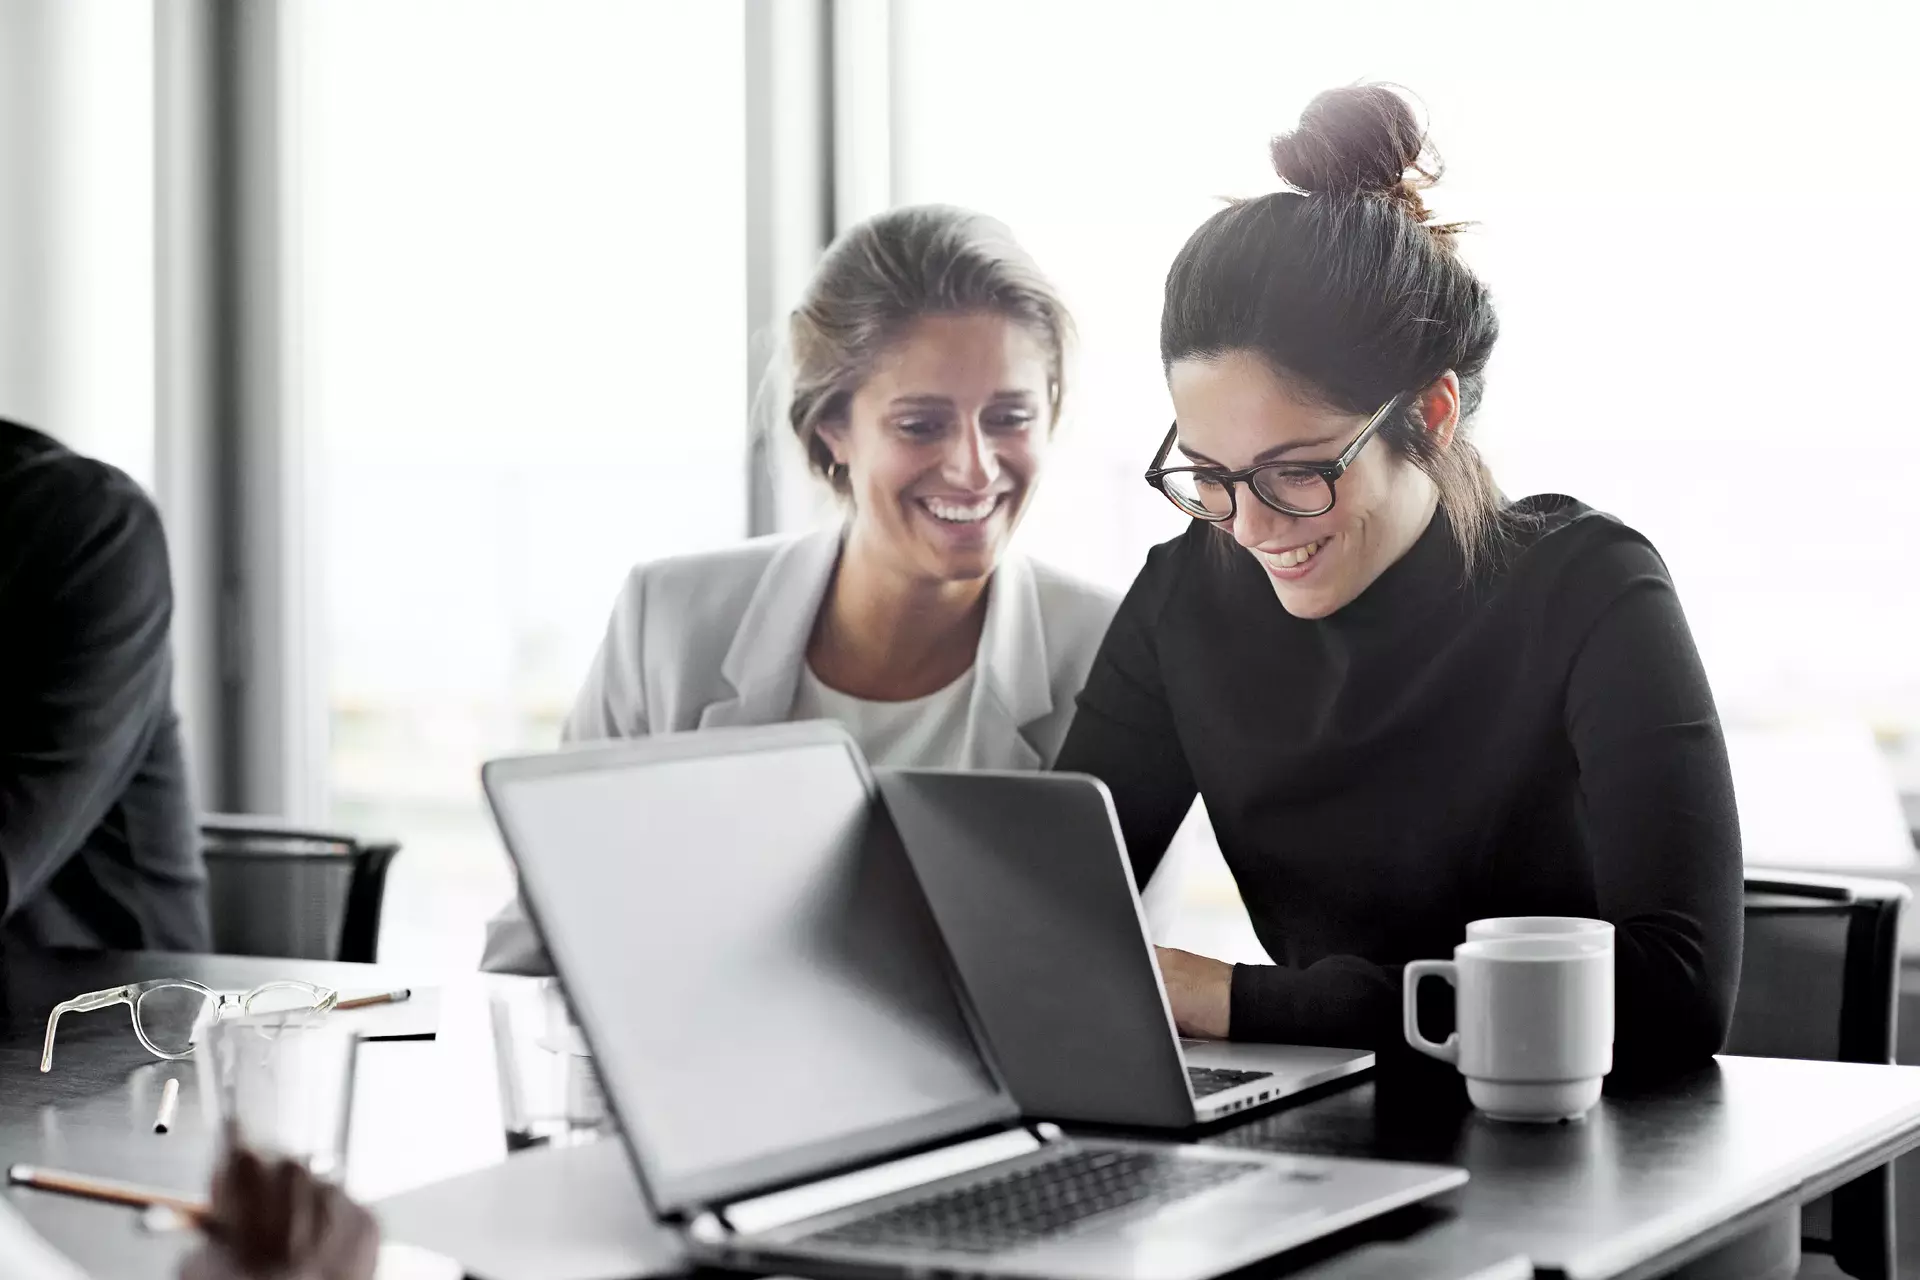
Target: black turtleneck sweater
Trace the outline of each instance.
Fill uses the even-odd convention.
[[[1111,790],[1137,876],[1143,884],[1199,792],[1263,946],[1277,964],[1234,968],[1230,1019],[1234,1038],[1389,1048],[1400,1046],[1401,967],[1413,958],[1450,956],[1470,919],[1554,913],[1602,918],[1617,925],[1616,1065],[1665,1070],[1700,1062],[1722,1046],[1740,966],[1742,862],[1730,775],[1714,703],[1665,565],[1647,540],[1614,519],[1562,496],[1516,503],[1517,531],[1469,580],[1444,513],[1355,601],[1323,620],[1288,615],[1254,559],[1203,523],[1152,551],[1105,638],[1056,768],[1099,776]]]

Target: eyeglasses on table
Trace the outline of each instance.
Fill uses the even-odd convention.
[[[154,979],[83,994],[56,1005],[48,1017],[40,1071],[50,1071],[57,1025],[64,1014],[90,1012],[123,1004],[129,1006],[134,1031],[144,1048],[161,1059],[178,1060],[191,1056],[197,1029],[221,1018],[276,1014],[323,1014],[341,1006],[337,990],[298,980],[267,982],[242,993],[221,992],[189,979]]]

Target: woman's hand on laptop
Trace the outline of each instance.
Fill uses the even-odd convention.
[[[1232,964],[1182,950],[1156,946],[1156,956],[1171,1005],[1177,1029],[1183,1035],[1225,1040],[1229,1033],[1231,1002]]]

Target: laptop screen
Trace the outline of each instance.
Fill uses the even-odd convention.
[[[658,1208],[678,1210],[799,1179],[1015,1114],[984,1062],[953,993],[935,926],[851,742],[835,726],[792,725],[661,738],[488,766],[488,792],[521,874],[524,893],[591,1044],[601,1076]]]

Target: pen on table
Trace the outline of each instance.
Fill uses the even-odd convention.
[[[395,1003],[409,1000],[411,993],[410,987],[392,991],[340,1000],[334,1006],[337,1012],[387,1003]]]
[[[173,1121],[179,1090],[179,1082],[178,1077],[169,1076],[165,1081],[154,1124],[154,1132],[163,1134],[168,1132]]]
[[[202,1223],[210,1211],[205,1202],[138,1185],[20,1164],[15,1164],[8,1169],[8,1183],[138,1208],[162,1207],[168,1209],[197,1224]]]

